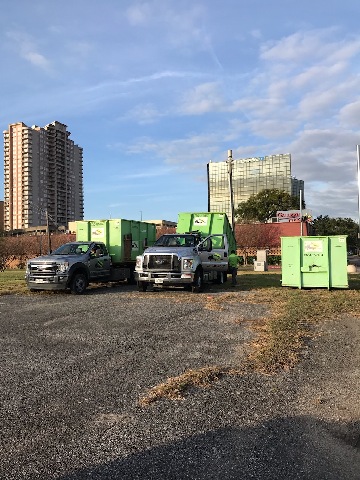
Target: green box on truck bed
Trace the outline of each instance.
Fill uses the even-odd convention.
[[[119,219],[110,219],[105,220],[76,221],[76,237],[77,241],[97,241],[105,243],[109,251],[113,264],[118,264],[127,261],[136,261],[136,256],[143,253],[145,247],[153,244],[156,239],[156,228],[155,224],[133,220]],[[131,249],[130,244],[129,239],[131,239]]]
[[[229,242],[229,251],[236,250],[236,242],[234,233],[227,216],[226,213],[210,212],[202,212],[198,213],[179,213],[178,216],[177,233],[182,233],[194,231],[199,231],[203,237],[214,234],[226,234]],[[213,242],[214,248],[217,248],[216,241],[216,237],[214,237]]]

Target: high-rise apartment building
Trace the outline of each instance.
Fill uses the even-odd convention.
[[[4,201],[0,201],[0,233],[4,231]]]
[[[233,198],[233,205],[235,210],[240,203],[246,201],[251,195],[256,194],[265,189],[276,189],[283,190],[291,195],[300,196],[300,189],[304,199],[304,184],[303,180],[299,180],[291,175],[291,154],[280,154],[267,156],[242,159],[236,160],[232,158],[232,151],[228,150],[228,160],[221,162],[211,162],[207,164],[208,190],[208,210],[211,212],[226,212],[230,220],[232,218],[231,191]]]
[[[56,121],[42,127],[35,126],[29,127],[20,122],[9,125],[9,129],[4,132],[4,230],[8,231],[46,225],[47,217],[54,226],[67,226],[69,221],[83,220],[83,150],[70,139],[70,133],[65,125]]]

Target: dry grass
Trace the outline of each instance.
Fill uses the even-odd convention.
[[[257,338],[252,345],[252,352],[249,358],[249,364],[252,369],[268,374],[276,373],[280,369],[290,369],[297,363],[306,344],[306,339],[310,338],[315,332],[315,325],[329,319],[333,319],[340,315],[350,315],[357,316],[360,311],[360,292],[353,290],[335,290],[331,291],[315,289],[311,290],[301,290],[281,289],[277,291],[264,290],[257,293],[257,303],[268,303],[271,308],[271,316],[256,327]]]
[[[213,382],[218,380],[223,375],[229,372],[228,369],[217,367],[204,367],[196,370],[188,370],[179,376],[168,378],[167,381],[152,388],[141,398],[139,403],[144,406],[152,403],[162,398],[165,398],[175,400],[180,400],[184,399],[184,392],[189,390],[192,387],[200,387],[205,388],[210,386]]]
[[[250,272],[245,270],[238,275],[242,291],[247,291],[246,296],[233,289],[230,293],[228,284],[216,286],[217,295],[191,295],[192,301],[201,301],[207,309],[220,311],[224,304],[237,302],[240,311],[242,303],[267,304],[271,313],[266,317],[250,324],[257,336],[251,345],[251,352],[245,365],[237,365],[232,369],[215,366],[209,366],[194,370],[189,370],[178,376],[169,378],[165,382],[150,389],[140,401],[141,405],[147,405],[162,398],[177,399],[183,398],[186,391],[196,387],[207,387],[224,375],[256,371],[266,374],[274,374],[280,370],[289,370],[298,362],[309,338],[316,334],[316,326],[322,322],[333,319],[340,315],[358,316],[360,312],[360,275],[349,274],[349,290],[329,290],[323,289],[300,290],[280,287],[281,272]],[[0,295],[28,293],[25,282],[23,270],[8,270],[0,273]],[[164,291],[156,293],[156,299],[160,296],[172,296],[175,302],[182,302],[185,298],[177,292]]]
[[[223,305],[233,301],[239,303],[239,311],[242,303],[268,304],[271,314],[265,319],[260,319],[256,322],[251,322],[251,327],[257,336],[250,346],[251,353],[243,366],[238,365],[231,369],[218,366],[201,368],[197,370],[190,370],[179,376],[170,378],[163,383],[150,389],[140,401],[141,405],[147,405],[162,398],[175,399],[183,399],[186,391],[194,387],[206,387],[224,375],[257,372],[268,375],[293,368],[299,360],[309,338],[316,334],[316,326],[322,322],[333,319],[340,315],[349,315],[358,316],[360,312],[360,275],[349,275],[349,290],[334,290],[330,291],[323,289],[302,290],[285,288],[278,288],[281,278],[279,274],[249,274],[240,275],[240,282],[243,290],[249,290],[249,294],[244,296],[234,292],[204,297],[204,307],[213,310],[221,310]]]

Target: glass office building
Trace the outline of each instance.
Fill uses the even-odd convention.
[[[226,212],[230,220],[232,218],[230,188],[232,189],[234,209],[236,209],[239,203],[246,201],[250,196],[256,194],[265,189],[275,189],[283,190],[291,195],[300,196],[300,189],[304,200],[304,182],[291,176],[291,154],[280,154],[261,157],[256,157],[236,160],[232,158],[232,153],[229,149],[227,160],[222,162],[211,162],[207,164],[208,190],[208,211],[213,212]]]

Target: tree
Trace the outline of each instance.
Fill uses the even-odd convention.
[[[295,209],[299,209],[300,201],[299,197],[293,196],[282,190],[276,189],[265,189],[255,195],[251,195],[247,201],[240,203],[235,211],[236,220],[243,222],[255,222],[253,221],[265,222],[275,216],[277,211],[285,211]],[[305,207],[305,203],[303,201],[303,208]]]
[[[327,215],[323,216],[321,215],[314,219],[312,223],[313,226],[317,235],[321,236],[342,235],[347,235],[347,244],[348,250],[357,251],[358,245],[358,238],[359,226],[353,219],[349,218],[343,218],[339,217],[335,218],[332,218]]]
[[[278,234],[278,230],[274,224],[269,223],[267,224],[235,224],[235,232],[236,244],[244,259],[244,264],[247,265],[247,258],[253,255],[255,250],[262,249],[268,249],[268,248],[280,245],[280,238]]]
[[[175,227],[171,227],[163,226],[161,227],[156,229],[156,239],[158,239],[160,237],[165,234],[171,234],[176,233],[176,229]]]
[[[0,271],[3,271],[7,268],[23,268],[27,259],[47,253],[48,243],[47,235],[25,235],[0,237]],[[51,236],[51,242],[53,250],[54,250],[63,244],[71,241],[75,241],[75,235],[69,234],[55,234]]]

